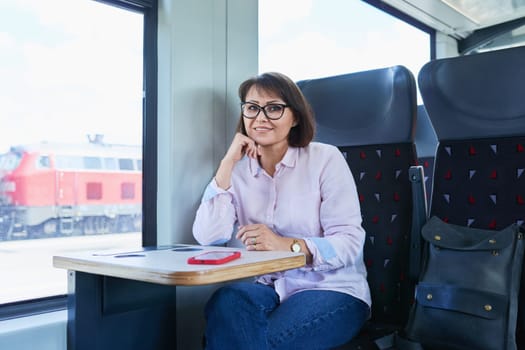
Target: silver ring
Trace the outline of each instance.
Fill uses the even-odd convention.
[[[251,245],[256,245],[257,244],[256,241],[256,237],[253,237],[251,243],[253,244]]]

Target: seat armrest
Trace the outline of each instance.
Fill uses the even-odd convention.
[[[413,206],[412,211],[412,222],[410,236],[410,243],[409,276],[410,280],[416,283],[418,279],[421,265],[421,256],[422,252],[421,239],[421,229],[428,219],[427,196],[424,181],[424,170],[422,166],[411,166],[409,170],[409,178],[411,183],[412,193],[412,202]]]

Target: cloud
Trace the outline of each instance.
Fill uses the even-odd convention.
[[[260,33],[261,36],[266,37],[270,37],[282,31],[283,27],[294,21],[308,17],[312,10],[313,0],[259,0],[259,18],[264,18],[265,22],[265,31]]]
[[[12,37],[9,33],[4,32],[0,32],[0,51],[5,52],[3,53],[10,51],[11,49],[14,45],[14,41]]]

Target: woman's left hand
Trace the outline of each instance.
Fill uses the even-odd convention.
[[[246,247],[247,250],[288,250],[287,242],[287,238],[280,236],[275,233],[264,224],[248,224],[250,225],[241,226],[236,234],[236,238],[241,240]]]

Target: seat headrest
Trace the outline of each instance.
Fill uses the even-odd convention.
[[[317,126],[316,140],[333,144],[337,146],[344,146],[401,143],[413,141],[416,118],[416,89],[414,76],[406,67],[400,66],[391,67],[323,78],[299,81],[298,85],[314,110]]]
[[[525,131],[525,47],[515,48],[431,61],[424,65],[418,75],[419,86],[426,110],[433,125],[439,140],[464,139],[523,135]]]

